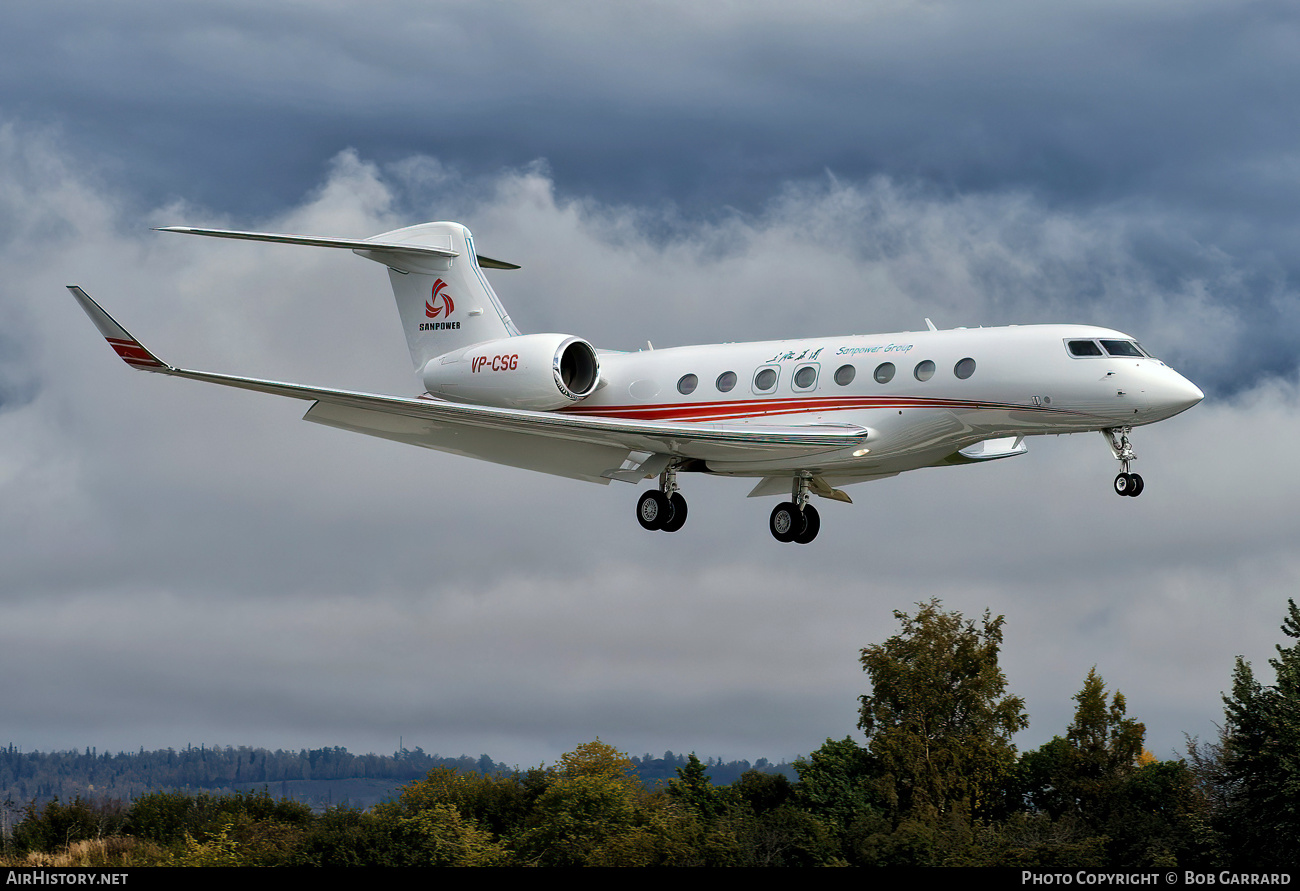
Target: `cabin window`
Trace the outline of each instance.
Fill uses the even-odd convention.
[[[778,375],[776,369],[769,367],[763,367],[755,375],[753,382],[754,390],[761,393],[769,392],[775,389],[777,383]]]
[[[793,378],[793,385],[796,390],[808,390],[813,388],[817,382],[818,372],[818,366],[814,365],[805,365],[798,368],[795,372]]]
[[[1141,358],[1143,355],[1134,342],[1121,340],[1102,340],[1101,343],[1109,355],[1123,357],[1136,357]]]
[[[916,365],[914,372],[915,378],[919,381],[927,381],[932,377],[935,371],[935,363],[930,360],[924,360]]]
[[[677,386],[678,392],[684,395],[689,395],[694,392],[698,385],[698,377],[694,374],[686,374],[679,379]]]
[[[1088,340],[1076,340],[1068,342],[1067,346],[1071,355],[1075,357],[1082,357],[1101,356],[1103,354],[1100,348],[1094,341]]]
[[[894,376],[896,370],[893,363],[886,362],[878,366],[874,372],[874,379],[879,383],[884,384],[890,382]]]
[[[969,379],[974,373],[976,366],[975,359],[967,357],[960,360],[954,367],[954,373],[957,378],[962,380]]]
[[[854,380],[856,373],[855,365],[847,364],[838,368],[834,375],[834,379],[835,383],[841,386],[846,386]]]
[[[723,392],[729,392],[734,388],[737,382],[737,376],[735,372],[731,371],[727,371],[718,376],[715,385],[718,391]]]

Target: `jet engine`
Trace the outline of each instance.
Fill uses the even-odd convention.
[[[510,337],[481,343],[430,359],[422,369],[422,379],[428,393],[451,401],[536,410],[554,410],[579,402],[595,391],[599,383],[599,361],[594,347],[584,339],[563,334],[546,333]]]

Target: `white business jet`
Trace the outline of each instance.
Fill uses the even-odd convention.
[[[925,467],[983,462],[1024,454],[1026,436],[1100,430],[1122,468],[1113,485],[1119,495],[1138,496],[1143,478],[1132,471],[1131,428],[1170,418],[1201,401],[1203,392],[1124,333],[1102,328],[1064,324],[940,330],[927,320],[927,331],[676,347],[626,352],[598,350],[581,337],[554,333],[520,334],[482,272],[519,267],[477,255],[470,231],[454,222],[410,226],[362,240],[176,227],[161,231],[350,250],[387,267],[413,362],[427,392],[412,398],[352,392],[182,369],[159,360],[76,285],[70,291],[122,359],[137,369],[311,401],[307,421],[511,466],[604,484],[659,479],[638,501],[635,515],[645,529],[676,532],[686,521],[687,504],[679,489],[679,474],[692,472],[759,478],[749,496],[786,495],[769,516],[770,533],[780,542],[810,543],[821,528],[812,495],[851,503],[841,487]]]

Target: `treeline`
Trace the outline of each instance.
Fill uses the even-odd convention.
[[[180,789],[232,792],[251,786],[279,787],[285,782],[363,779],[391,780],[394,786],[423,776],[436,767],[492,773],[510,771],[509,766],[495,763],[488,756],[451,758],[427,754],[421,748],[403,749],[391,755],[355,755],[340,747],[291,751],[246,747],[203,746],[130,753],[100,753],[88,747],[84,752],[21,752],[12,744],[0,750],[0,799],[23,803],[43,803],[57,797],[66,801],[75,797],[132,799],[154,791]]]
[[[112,754],[88,748],[83,752],[21,752],[12,744],[0,750],[0,833],[6,833],[13,824],[14,807],[77,798],[130,800],[154,792],[180,789],[225,794],[264,788],[319,808],[339,802],[368,803],[396,796],[398,785],[423,777],[436,767],[488,775],[514,774],[518,767],[496,762],[485,754],[476,759],[464,755],[454,758],[403,748],[391,755],[356,755],[341,747],[289,751],[250,747],[206,746]],[[639,779],[651,786],[675,777],[677,769],[686,765],[688,757],[668,751],[661,758],[648,754],[630,759]],[[755,763],[710,758],[707,763],[717,782],[728,784],[750,769],[783,772],[793,779],[793,765],[760,759]],[[378,790],[368,795],[348,780],[382,780]]]
[[[635,760],[598,740],[576,748],[555,765],[498,775],[438,766],[402,788],[399,798],[368,809],[334,807],[323,813],[260,792],[223,796],[153,793],[129,803],[79,800],[27,806],[0,861],[10,865],[506,865],[577,866],[716,865],[720,866],[933,865],[1289,871],[1300,845],[1300,612],[1292,601],[1281,629],[1294,642],[1277,648],[1273,684],[1258,680],[1250,664],[1238,659],[1219,739],[1189,745],[1188,759],[1157,760],[1142,747],[1145,729],[1093,669],[1083,680],[1072,722],[1037,750],[1017,754],[1011,736],[1028,725],[1023,700],[1009,694],[998,661],[1004,619],[986,614],[976,623],[930,600],[913,615],[899,612],[900,633],[860,652],[871,690],[860,697],[858,726],[866,741],[832,740],[794,764],[796,779],[750,769],[726,786],[712,780],[708,765],[689,755],[668,785],[649,786],[637,776]]]

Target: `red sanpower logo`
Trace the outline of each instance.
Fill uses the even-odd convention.
[[[454,303],[450,295],[444,292],[448,284],[440,278],[435,281],[433,286],[430,300],[426,302],[426,314],[428,318],[450,317],[454,310]]]

